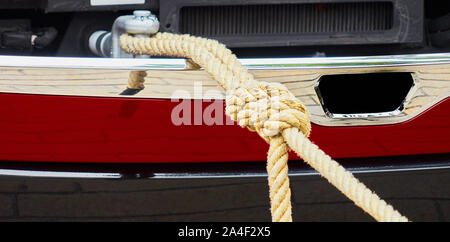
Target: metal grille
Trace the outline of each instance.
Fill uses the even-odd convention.
[[[393,24],[393,6],[392,2],[358,2],[354,3],[331,3],[309,4],[287,4],[265,5],[221,6],[193,6],[180,8],[180,32],[196,35],[207,36],[225,36],[256,35],[260,34],[267,35],[293,34],[304,33],[331,33],[335,32],[342,33],[367,32],[379,31],[391,29]]]

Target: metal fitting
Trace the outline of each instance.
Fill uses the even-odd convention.
[[[137,36],[148,37],[158,32],[159,28],[159,22],[156,16],[151,13],[151,11],[145,10],[135,10],[132,15],[119,16],[114,23],[110,34],[105,34],[106,31],[97,31],[92,34],[89,39],[89,49],[95,54],[100,56],[118,58],[133,58],[133,55],[125,52],[120,48],[120,35],[127,33]]]
[[[90,37],[89,38],[89,48],[92,53],[98,56],[107,57],[111,57],[111,44],[112,46],[111,39],[111,32],[105,31],[97,31],[93,33],[92,33]]]

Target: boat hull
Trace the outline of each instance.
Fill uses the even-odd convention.
[[[168,58],[125,59],[121,58],[77,58],[0,56],[0,160],[13,161],[133,163],[162,163],[259,161],[266,160],[268,145],[255,133],[242,128],[227,118],[224,112],[225,91],[202,69],[191,69],[184,59]],[[433,54],[361,57],[239,59],[256,79],[267,82],[281,82],[308,108],[312,125],[311,140],[334,158],[370,157],[450,153],[450,53]],[[391,112],[370,112],[337,114],[328,112],[323,97],[317,88],[323,77],[333,75],[371,74],[369,73],[407,73],[412,79],[404,100],[397,109]],[[127,90],[127,81],[130,71],[146,71],[145,88],[123,95]],[[382,85],[380,90],[366,92],[375,94],[375,102],[385,98],[385,89],[391,88],[391,82],[399,82],[394,77],[388,82],[362,78],[358,84]],[[364,91],[349,85],[350,95],[360,96]],[[189,108],[189,114],[177,111],[180,106]],[[289,159],[301,159],[292,153]],[[339,95],[341,91],[332,89]]]
[[[0,111],[3,115],[0,121],[1,135],[0,160],[20,161],[141,163],[258,161],[265,160],[268,146],[257,134],[240,127],[236,124],[228,125],[175,125],[171,120],[171,112],[181,101],[172,101],[164,99],[81,97],[0,93]],[[450,99],[447,98],[413,119],[399,124],[352,127],[329,127],[312,124],[311,140],[334,158],[367,157],[423,154],[448,153],[450,145]],[[202,102],[203,111],[212,102]],[[299,159],[294,153],[289,159]]]

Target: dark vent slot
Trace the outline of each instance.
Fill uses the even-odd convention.
[[[356,74],[334,75],[327,75],[320,78],[319,84],[316,88],[321,100],[324,110],[331,114],[350,114],[373,113],[391,112],[401,108],[404,101],[409,91],[413,85],[413,79],[410,73],[372,73],[370,74]]]
[[[263,34],[287,34],[310,33],[328,33],[332,32],[349,33],[379,31],[391,29],[393,25],[393,6],[392,2],[358,2],[354,3],[287,4],[265,5],[221,6],[196,6],[182,7],[180,11],[180,31],[183,33],[205,36],[223,36]]]

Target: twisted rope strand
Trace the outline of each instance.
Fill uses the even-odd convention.
[[[204,68],[227,92],[226,113],[241,126],[257,133],[270,144],[267,163],[268,179],[270,194],[272,221],[292,221],[291,210],[291,193],[289,185],[287,161],[288,161],[288,150],[292,149],[307,163],[356,204],[378,221],[409,221],[390,205],[376,195],[344,168],[328,156],[308,139],[311,127],[308,113],[305,107],[285,86],[278,83],[268,83],[256,81],[248,71],[224,45],[216,41],[187,35],[180,35],[165,33],[159,33],[150,38],[137,38],[127,35],[122,35],[120,43],[122,48],[129,53],[190,58],[195,63]]]
[[[380,198],[344,168],[314,144],[295,128],[290,128],[283,130],[282,134],[287,144],[307,163],[316,170],[333,185],[344,194],[358,206],[368,213],[378,221],[407,222],[407,218],[403,216],[390,205]]]
[[[288,148],[282,136],[280,136],[271,139],[268,154],[267,170],[268,174],[269,190],[269,194],[271,205],[272,220],[279,222],[292,222],[291,193],[289,185],[288,172],[288,168],[287,164],[288,160]]]

